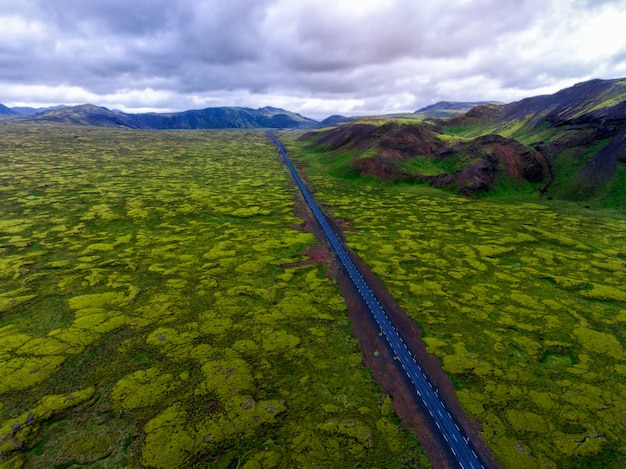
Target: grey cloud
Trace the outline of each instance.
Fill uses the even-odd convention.
[[[213,63],[230,64],[239,62],[256,60],[260,56],[263,44],[263,39],[261,35],[260,26],[263,21],[269,1],[247,0],[224,4],[220,2],[197,2],[188,4],[180,18],[182,24],[180,29],[181,33],[178,52],[183,56]]]
[[[397,1],[383,11],[378,11],[358,19],[349,19],[316,9],[303,11],[294,19],[297,30],[289,39],[294,45],[285,51],[286,62],[290,67],[313,72],[317,71],[344,70],[368,64],[386,64],[405,57],[420,58],[447,58],[464,57],[477,48],[488,47],[497,42],[499,36],[528,28],[539,11],[529,0],[512,2],[504,2],[496,0],[479,0],[451,8],[448,2],[425,3],[410,1]],[[515,15],[510,15],[511,7],[515,7]]]
[[[150,89],[162,92],[151,104],[165,107],[164,100],[171,99],[170,108],[177,108],[196,99],[232,100],[234,96],[279,94],[304,100],[310,98],[329,100],[348,99],[365,100],[362,110],[408,102],[410,106],[423,104],[435,96],[445,99],[443,83],[472,83],[482,77],[499,87],[494,94],[506,89],[530,89],[593,72],[599,65],[581,62],[573,55],[553,53],[522,59],[516,54],[519,38],[535,27],[550,27],[546,12],[561,0],[550,0],[540,9],[534,0],[492,0],[448,1],[382,0],[376,9],[345,1],[275,0],[5,0],[0,5],[0,20],[14,21],[17,14],[22,20],[14,25],[18,33],[0,38],[0,84],[40,85],[76,87],[99,96],[130,92],[127,103],[138,106],[140,91]],[[626,5],[626,1],[571,0],[580,15],[612,5]],[[483,92],[476,89],[458,89],[459,95]],[[624,60],[623,53],[610,59],[614,65]],[[490,99],[490,95],[471,98]]]
[[[58,28],[67,33],[95,36],[102,34],[112,34],[126,36],[135,36],[150,35],[152,31],[168,27],[172,17],[175,17],[176,2],[165,0],[143,0],[121,1],[92,0],[88,1],[80,0],[63,0],[47,1],[43,0],[38,2],[46,19],[55,23]]]
[[[44,22],[47,36],[33,42],[15,44],[15,48],[26,54],[22,59],[23,79],[49,84],[58,83],[94,84],[100,81],[106,82],[96,86],[97,91],[109,90],[134,84],[146,77],[183,77],[194,69],[206,72],[205,64],[232,64],[257,60],[262,42],[259,29],[268,2],[249,0],[228,3],[184,0],[175,2],[146,0],[120,1],[102,1],[62,0],[53,2],[40,1],[40,9],[29,12],[27,20]],[[21,79],[4,72],[2,79],[11,81]]]

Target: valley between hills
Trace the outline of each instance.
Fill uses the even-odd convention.
[[[104,120],[64,120],[75,110],[51,110],[54,119],[11,117],[0,119],[0,457],[3,467],[212,467],[220,468],[325,467],[440,467],[418,422],[413,427],[380,376],[390,359],[372,337],[368,345],[352,331],[359,326],[342,293],[330,255],[315,237],[279,155],[261,130],[146,130]],[[351,248],[401,308],[432,363],[447,375],[449,392],[495,459],[504,468],[553,467],[623,467],[626,459],[626,332],[626,80],[593,80],[551,95],[508,104],[486,103],[446,116],[419,114],[332,120],[333,126],[307,124],[276,132],[328,215],[333,218]],[[286,122],[282,112],[270,109],[278,127]]]

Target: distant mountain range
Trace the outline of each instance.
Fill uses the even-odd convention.
[[[10,108],[0,104],[0,116],[25,117],[32,121],[65,123],[77,125],[89,125],[109,127],[123,127],[141,129],[207,129],[230,128],[313,128],[332,126],[357,120],[357,118],[338,115],[332,115],[319,122],[292,112],[272,107],[253,109],[242,107],[219,107],[173,113],[149,113],[137,114],[125,113],[89,104],[74,106],[59,106],[44,108],[16,107]],[[478,105],[500,103],[488,102],[455,102],[443,101],[415,111],[412,115],[424,118],[450,118],[466,112]],[[407,116],[404,114],[397,117]]]
[[[295,113],[281,109],[270,107],[255,109],[240,107],[221,107],[187,111],[175,113],[154,113],[132,114],[109,110],[107,108],[86,104],[77,106],[64,106],[45,110],[20,118],[21,121],[34,122],[48,122],[106,127],[120,127],[136,129],[151,129],[155,130],[174,129],[268,128],[314,128],[318,126],[318,122]],[[0,115],[19,117],[20,113],[14,109],[0,105]],[[24,110],[20,115],[24,116]]]
[[[30,116],[47,111],[48,110],[64,107],[66,106],[59,106],[38,108],[26,107],[14,107],[10,108],[0,103],[0,116]]]

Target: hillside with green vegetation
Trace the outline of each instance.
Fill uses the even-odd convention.
[[[310,151],[318,153],[320,164],[325,164],[330,172],[357,177],[372,177],[382,181],[424,184],[471,196],[524,195],[532,199],[551,198],[575,201],[588,205],[626,209],[626,80],[591,80],[548,96],[540,96],[505,105],[492,104],[477,106],[467,113],[450,119],[388,118],[370,118],[303,135]]]
[[[319,201],[336,217],[343,220],[348,244],[370,267],[409,316],[420,326],[427,349],[439,359],[445,372],[454,380],[459,400],[471,419],[482,428],[482,435],[504,467],[621,468],[626,461],[626,430],[623,419],[626,411],[626,218],[614,210],[588,210],[577,204],[554,200],[529,203],[526,196],[480,199],[462,197],[422,185],[382,183],[374,178],[349,178],[331,166],[294,135],[285,133],[280,136],[307,176]]]
[[[2,467],[93,468],[145,467],[160,468],[201,467],[256,469],[290,467],[429,467],[424,452],[391,412],[391,401],[361,362],[362,357],[352,333],[345,304],[337,285],[324,275],[325,266],[308,261],[307,250],[316,244],[313,234],[300,231],[303,221],[294,215],[294,190],[277,154],[262,132],[145,132],[84,127],[3,124],[0,145],[0,456]]]

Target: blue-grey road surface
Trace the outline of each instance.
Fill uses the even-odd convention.
[[[363,303],[372,314],[395,356],[407,375],[428,414],[432,417],[434,424],[449,447],[452,459],[458,462],[459,467],[470,469],[481,469],[485,468],[470,445],[469,440],[462,432],[433,387],[429,379],[406,345],[399,332],[389,318],[375,295],[352,260],[340,239],[331,227],[289,159],[287,154],[282,144],[269,130],[267,134],[279,150],[284,160],[309,207],[322,229],[333,251],[349,277],[354,287],[359,293]]]

